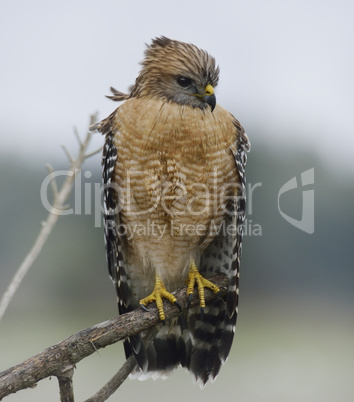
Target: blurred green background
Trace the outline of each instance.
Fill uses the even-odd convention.
[[[241,275],[239,318],[232,350],[215,383],[201,390],[181,368],[165,381],[126,381],[110,401],[167,399],[172,402],[184,399],[207,402],[217,399],[241,401],[352,401],[354,397],[354,294],[353,245],[354,233],[353,138],[352,113],[354,109],[353,48],[354,31],[350,17],[354,10],[351,2],[275,2],[181,2],[169,8],[158,1],[147,2],[142,13],[137,12],[137,3],[87,1],[53,6],[37,0],[29,11],[24,4],[15,12],[15,5],[2,6],[3,53],[1,107],[0,192],[0,296],[4,292],[17,268],[32,245],[47,214],[40,197],[41,184],[47,175],[45,164],[50,162],[56,170],[67,169],[67,160],[59,145],[65,143],[74,155],[77,150],[71,125],[77,124],[83,136],[89,114],[98,108],[102,119],[116,106],[102,97],[110,84],[123,83],[117,88],[124,90],[133,80],[142,57],[143,43],[160,34],[195,43],[216,56],[221,68],[221,81],[217,100],[243,123],[252,143],[247,168],[247,182],[254,188],[248,208],[248,223],[254,228],[261,227],[262,234],[247,233],[244,242]],[[95,227],[95,215],[84,213],[89,198],[83,196],[80,204],[82,213],[61,217],[44,249],[23,282],[0,324],[0,371],[18,363],[75,332],[116,315],[116,297],[106,269],[102,227]],[[278,207],[278,194],[283,185],[295,176],[300,184],[301,173],[314,168],[314,183],[303,190],[314,190],[314,234],[309,234],[293,226],[281,216]],[[74,377],[76,401],[81,401],[93,394],[114,374],[124,361],[121,343],[100,351],[78,364]],[[35,389],[21,391],[4,399],[11,401],[59,401],[56,378],[42,380]],[[91,206],[95,202],[94,183],[100,183],[100,156],[85,161],[76,189],[91,189]],[[281,212],[300,221],[302,213],[302,187],[283,194],[280,201]],[[206,30],[202,32],[188,22],[196,14]],[[98,133],[93,139],[92,150],[103,143]],[[131,24],[134,20],[141,21],[139,33]],[[12,25],[19,26],[18,37],[13,36]],[[72,194],[69,205],[79,208]],[[55,49],[54,64],[48,64]],[[121,23],[126,31],[121,35]]]

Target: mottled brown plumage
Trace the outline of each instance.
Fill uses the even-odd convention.
[[[156,278],[161,279],[169,293],[185,284],[191,267],[194,263],[204,278],[221,271],[231,279],[226,301],[218,300],[205,307],[203,320],[199,310],[191,309],[187,316],[166,324],[148,350],[144,350],[138,336],[125,344],[127,356],[134,351],[141,369],[135,373],[137,377],[164,375],[179,364],[189,369],[202,385],[210,378],[215,378],[230,349],[237,315],[238,277],[245,206],[245,184],[244,169],[249,143],[242,127],[231,114],[215,103],[214,88],[218,83],[219,70],[211,56],[193,45],[161,37],[154,40],[145,53],[141,71],[129,95],[113,89],[112,100],[127,101],[95,127],[106,136],[103,158],[103,174],[105,186],[105,232],[109,270],[117,290],[120,313],[134,309],[153,291]]]

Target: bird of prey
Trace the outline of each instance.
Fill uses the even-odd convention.
[[[120,315],[141,307],[146,309],[150,303],[156,303],[160,318],[164,323],[151,344],[145,349],[138,335],[125,341],[126,356],[135,355],[138,364],[133,377],[141,379],[163,377],[180,365],[189,370],[196,381],[202,385],[216,377],[230,350],[236,325],[239,285],[239,271],[245,210],[245,174],[246,154],[250,147],[245,131],[233,115],[217,104],[214,90],[218,83],[219,69],[211,55],[192,44],[160,37],[147,46],[139,75],[127,94],[111,88],[113,95],[109,97],[115,101],[126,101],[110,115],[94,127],[106,137],[103,151],[104,211],[106,254],[110,275],[116,288]],[[172,292],[186,285],[190,296],[196,285],[200,299],[200,307],[190,307],[187,313],[172,320],[165,319],[162,298],[179,305]],[[205,306],[204,287],[209,288],[216,293],[220,290],[207,278],[218,273],[225,273],[229,280],[226,298],[216,298]]]

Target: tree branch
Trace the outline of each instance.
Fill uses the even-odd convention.
[[[100,349],[155,326],[160,323],[156,306],[152,304],[148,312],[139,309],[87,328],[46,349],[42,352],[11,368],[0,373],[0,400],[5,396],[23,389],[32,387],[39,381],[50,376],[55,376],[59,377],[66,377],[62,380],[61,391],[68,387],[68,381],[71,381],[70,371],[78,362]],[[220,274],[208,279],[220,288],[220,298],[226,294],[228,280],[225,275]],[[188,309],[188,300],[186,286],[174,292],[184,312]],[[177,317],[180,313],[177,307],[168,302],[163,301],[166,319]],[[206,288],[205,293],[206,303],[216,297],[210,290]],[[200,302],[195,290],[191,303],[192,307]],[[108,388],[116,387],[116,377],[118,375],[120,383],[124,381],[118,372],[113,383]],[[134,367],[134,362],[130,362],[129,371],[124,374],[125,378]],[[89,401],[101,401],[105,399],[89,399]],[[74,399],[67,399],[68,402]]]
[[[70,170],[73,174],[68,176],[61,187],[59,192],[54,176],[51,182],[54,198],[53,205],[48,215],[46,220],[43,224],[40,232],[31,249],[21,264],[3,295],[0,302],[0,321],[22,281],[41,251],[61,214],[60,211],[65,210],[65,204],[72,190],[77,172],[81,167],[86,158],[98,152],[97,150],[86,155],[87,150],[91,140],[92,134],[89,130],[83,142],[79,139],[80,148],[77,156],[74,160],[64,145],[63,148],[69,158],[70,164]],[[91,115],[90,120],[90,127],[96,120],[96,115]],[[51,166],[47,166],[49,174],[53,174]],[[77,130],[74,134],[78,137]]]
[[[126,379],[136,366],[137,364],[133,353],[125,362],[115,375],[93,396],[86,400],[85,402],[103,402],[107,400],[120,386]],[[152,341],[156,335],[161,325],[156,325],[155,327],[151,327],[148,331],[144,338],[143,342],[146,348]]]
[[[60,394],[60,400],[64,402],[74,402],[74,398],[73,383],[72,379],[74,372],[74,367],[75,366],[71,365],[69,366],[64,368],[61,372],[62,373],[57,375],[57,376],[59,384]]]

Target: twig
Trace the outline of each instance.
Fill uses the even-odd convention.
[[[111,378],[107,384],[103,387],[94,395],[88,399],[83,402],[103,402],[107,400],[118,388],[122,384],[137,365],[136,359],[135,359],[134,355],[130,355],[123,365],[115,375]]]
[[[85,155],[85,159],[86,159],[98,153],[102,152],[102,146],[99,147],[99,148],[94,151],[91,152]]]
[[[54,200],[57,199],[59,192],[56,180],[54,175],[54,171],[52,166],[49,164],[45,167],[47,167],[48,173],[52,176],[51,185],[53,193]]]
[[[73,383],[72,379],[74,371],[74,366],[68,366],[68,367],[62,370],[61,374],[58,374],[57,376],[59,384],[60,394],[60,398],[61,402],[74,402],[74,398]]]
[[[124,382],[128,376],[134,369],[136,367],[137,363],[133,354],[132,354],[114,376],[94,395],[84,402],[103,402],[107,400],[120,386]],[[143,341],[146,348],[149,345],[155,337],[160,327],[158,324],[157,326],[150,328],[145,336]]]
[[[48,348],[18,365],[11,368],[0,373],[0,399],[10,394],[26,388],[32,387],[39,381],[47,377],[62,375],[63,368],[74,365],[97,350],[139,333],[160,323],[156,307],[152,305],[148,312],[139,309],[93,326],[83,330],[67,338],[61,342]],[[220,274],[208,279],[220,288],[220,297],[225,296],[228,283],[228,278],[224,275]],[[187,310],[188,306],[188,300],[186,287],[178,290],[174,293],[182,308],[183,312]],[[170,303],[164,301],[164,308],[166,319],[177,317],[180,313],[178,308]],[[205,292],[206,303],[217,296],[207,288]],[[191,306],[198,305],[199,301],[196,290],[191,301]]]
[[[73,159],[65,147],[64,147],[71,163],[70,169],[73,173],[72,176],[68,175],[59,192],[56,183],[52,184],[54,195],[54,200],[52,208],[48,215],[46,220],[42,226],[42,228],[31,249],[19,267],[5,292],[2,297],[0,303],[0,321],[3,316],[16,291],[20,285],[23,279],[29,270],[39,254],[53,229],[60,215],[60,210],[65,210],[65,203],[69,196],[74,184],[76,173],[83,163],[87,155],[85,155],[91,140],[92,135],[89,131],[83,143],[80,141],[81,146],[76,159]],[[95,115],[90,116],[90,126],[94,123],[96,119]],[[47,167],[50,172],[51,167]]]
[[[83,145],[83,144],[81,140],[80,136],[76,127],[74,127],[74,133],[78,142],[81,148]]]
[[[74,160],[69,151],[65,145],[62,145],[62,148],[64,152],[68,158],[68,159],[70,163],[70,164],[74,163]]]

